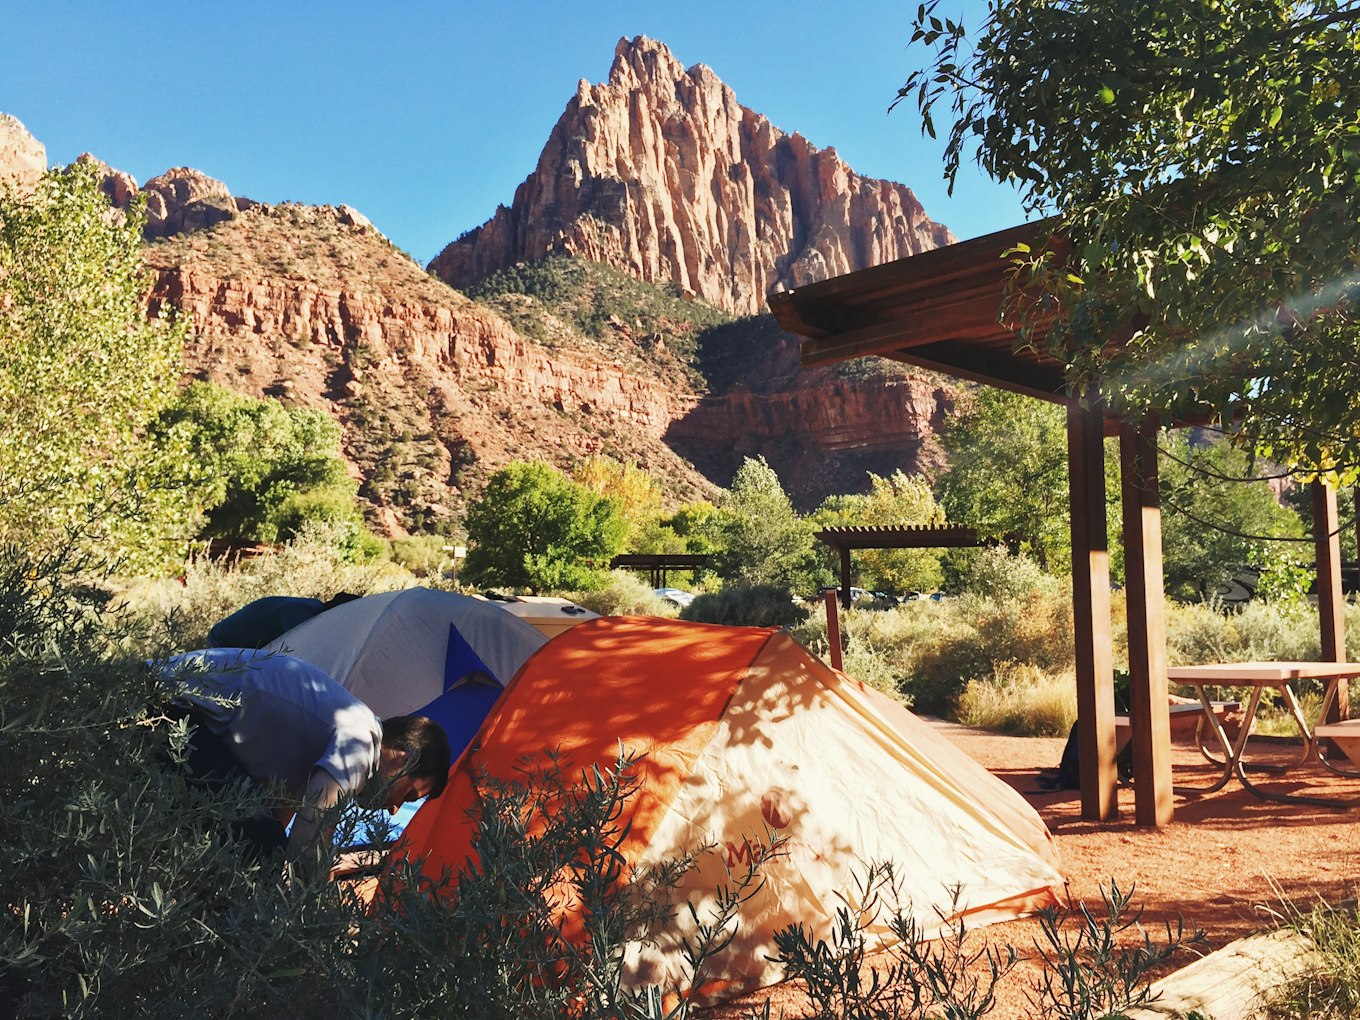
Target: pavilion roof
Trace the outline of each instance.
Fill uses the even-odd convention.
[[[878,526],[842,526],[825,528],[815,533],[815,537],[824,543],[840,549],[946,548],[979,546],[985,543],[971,527],[948,525],[882,525]]]
[[[1018,333],[997,321],[1009,264],[1002,254],[1018,245],[1047,241],[1044,223],[1025,224],[828,280],[769,295],[768,304],[778,322],[789,331],[806,337],[799,352],[802,365],[811,366],[871,355],[881,356],[950,375],[1058,402],[1068,399],[1064,364],[1032,347],[1017,348]]]

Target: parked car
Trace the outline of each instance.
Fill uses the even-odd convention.
[[[653,589],[653,594],[662,600],[670,602],[682,609],[690,605],[695,598],[694,594],[684,590],[667,587]]]

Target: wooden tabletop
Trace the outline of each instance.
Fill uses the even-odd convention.
[[[1335,677],[1360,677],[1360,663],[1307,661],[1264,661],[1257,662],[1215,663],[1172,667],[1167,670],[1168,679],[1175,682],[1191,684],[1204,684],[1273,685],[1286,683],[1294,679],[1329,679]]]

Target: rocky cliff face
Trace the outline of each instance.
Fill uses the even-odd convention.
[[[186,371],[250,394],[323,410],[341,423],[345,452],[374,522],[393,535],[456,517],[492,472],[514,459],[541,459],[566,469],[597,453],[641,466],[662,482],[669,504],[716,496],[746,456],[765,456],[801,509],[813,508],[827,493],[863,490],[866,471],[927,470],[941,462],[935,434],[953,393],[935,381],[896,366],[887,371],[799,368],[796,339],[762,316],[699,331],[725,316],[687,302],[646,324],[620,308],[597,333],[579,332],[561,306],[540,308],[521,333],[508,323],[536,300],[525,293],[502,293],[494,311],[429,276],[350,207],[265,206],[231,194],[225,184],[189,168],[175,168],[142,184],[88,155],[114,208],[125,209],[140,192],[147,201],[145,261],[155,275],[149,310],[171,309],[191,322]],[[858,179],[837,160],[743,109],[707,68],[683,71],[663,46],[640,39],[620,46],[609,84],[579,90],[535,174],[520,191],[536,197],[501,213],[479,233],[488,238],[538,232],[559,249],[615,265],[646,280],[673,283],[731,309],[753,310],[772,281],[800,282],[939,242],[948,233],[926,220],[906,188]],[[0,180],[30,186],[45,168],[45,150],[13,117],[0,116]],[[490,259],[497,249],[487,241],[451,249],[450,259]]]
[[[907,186],[859,177],[830,149],[819,150],[798,134],[786,135],[762,116],[740,105],[731,89],[703,64],[685,70],[663,44],[641,37],[619,42],[608,82],[592,87],[583,80],[550,136],[533,174],[517,189],[513,204],[443,250],[429,268],[457,288],[466,288],[501,268],[553,252],[566,252],[620,267],[649,282],[671,284],[716,306],[742,315],[763,311],[765,295],[777,286],[796,286],[928,250],[954,240],[946,228],[931,221]]]
[[[42,143],[32,136],[18,119],[10,115],[0,113],[0,189],[10,187],[25,191],[34,185],[46,169],[46,150]]]
[[[945,465],[944,453],[938,437],[957,391],[944,379],[876,359],[851,366],[802,368],[797,358],[800,338],[781,330],[770,316],[741,321],[706,334],[701,363],[714,382],[713,389],[668,428],[665,440],[710,477],[726,486],[745,457],[762,456],[774,468],[794,504],[802,511],[812,511],[828,494],[865,491],[868,471],[885,476],[896,470],[933,474]]]
[[[702,393],[652,337],[632,338],[625,324],[610,328],[629,358],[547,346],[520,335],[498,314],[429,277],[369,225],[345,209],[259,205],[213,227],[149,245],[145,258],[156,274],[151,311],[169,307],[190,318],[192,329],[185,360],[191,373],[245,392],[321,409],[343,424],[345,451],[376,521],[394,535],[458,514],[491,473],[514,459],[543,459],[566,471],[586,455],[603,454],[636,463],[662,481],[669,504],[714,497],[746,456],[766,456],[799,506],[811,509],[829,492],[861,490],[867,471],[928,469],[940,462],[934,436],[952,393],[920,375],[846,377],[832,369],[802,370],[797,364],[797,341],[763,317],[705,333],[714,382]]]
[[[345,450],[376,518],[393,534],[457,513],[490,473],[514,459],[543,459],[566,469],[585,455],[606,454],[638,463],[667,481],[668,495],[676,501],[712,496],[714,486],[661,440],[671,422],[693,410],[698,398],[658,378],[594,359],[548,349],[518,335],[502,318],[431,278],[350,209],[258,206],[214,227],[149,246],[146,261],[157,272],[151,311],[171,307],[191,318],[192,336],[185,358],[191,373],[246,392],[322,409],[342,422]]]

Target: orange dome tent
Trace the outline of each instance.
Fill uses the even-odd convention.
[[[526,759],[557,748],[564,774],[615,762],[620,746],[636,754],[641,790],[629,803],[632,827],[621,850],[634,867],[664,861],[712,843],[675,891],[677,903],[701,903],[749,860],[750,846],[775,830],[786,838],[785,853],[764,865],[764,884],[742,912],[740,932],[711,975],[737,989],[772,983],[782,975],[767,958],[774,954],[773,931],[799,921],[824,937],[866,863],[892,860],[903,883],[903,904],[927,933],[939,933],[945,916],[965,914],[973,925],[1016,917],[1055,902],[1063,884],[1055,845],[1043,822],[1021,797],[900,705],[825,665],[783,632],[650,618],[605,617],[580,624],[547,644],[522,667],[453,771],[445,795],[420,809],[396,851],[431,876],[458,869],[470,855],[477,776],[515,777]],[[686,977],[676,945],[661,944],[633,961],[632,980],[672,988]],[[689,912],[677,910],[677,929],[690,922]],[[870,934],[889,938],[886,926]]]

